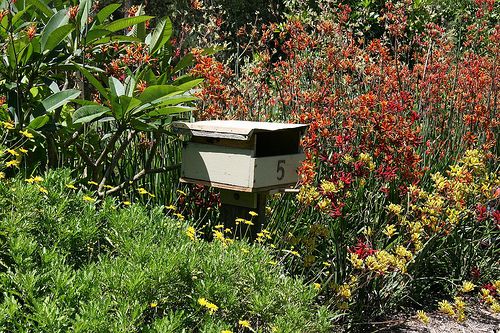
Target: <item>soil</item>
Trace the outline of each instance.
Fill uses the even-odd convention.
[[[397,316],[393,319],[385,322],[381,322],[379,328],[375,328],[370,332],[375,332],[416,333],[500,333],[500,314],[495,314],[488,311],[480,306],[469,309],[468,317],[466,321],[460,323],[449,317],[438,312],[427,313],[430,319],[429,324],[424,324],[417,319],[416,316],[406,318],[402,315]]]

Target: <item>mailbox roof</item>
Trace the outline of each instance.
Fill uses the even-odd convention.
[[[253,134],[260,132],[291,130],[298,130],[303,131],[309,126],[304,124],[288,124],[282,123],[260,122],[233,120],[212,120],[208,121],[188,122],[174,122],[172,125],[179,130],[189,132],[193,135],[197,136],[223,138],[241,140],[249,140]]]

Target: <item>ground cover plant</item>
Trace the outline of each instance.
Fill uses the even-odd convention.
[[[0,260],[0,284],[2,292],[0,299],[0,332],[65,332],[69,330],[77,332],[219,332],[223,331],[244,332],[313,332],[329,331],[331,315],[326,309],[313,305],[318,290],[300,280],[285,276],[282,267],[273,262],[271,254],[262,247],[242,242],[203,242],[191,233],[187,224],[166,217],[163,206],[149,209],[141,205],[121,206],[114,199],[96,200],[95,192],[73,189],[69,171],[64,170],[25,180],[20,178],[0,183],[0,235],[1,239]]]

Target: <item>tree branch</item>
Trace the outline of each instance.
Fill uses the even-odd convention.
[[[103,177],[99,185],[98,190],[99,194],[102,190],[108,178],[118,161],[121,157],[130,143],[134,136],[135,136],[136,132],[137,131],[133,130],[131,131],[130,131],[126,139],[120,146],[116,153],[114,155],[112,160],[110,164],[107,168]]]
[[[119,126],[117,130],[115,133],[111,138],[109,142],[95,163],[96,167],[100,165],[106,157],[107,155],[112,149],[124,130],[120,127]]]
[[[93,169],[95,169],[96,165],[91,159],[85,152],[79,143],[75,145],[76,147],[77,153],[80,155],[87,165]]]
[[[102,196],[109,195],[122,190],[128,187],[133,183],[142,178],[148,174],[159,173],[163,173],[179,169],[181,165],[182,164],[176,164],[171,166],[159,168],[149,169],[143,169],[135,175],[130,179],[126,181],[125,181],[109,190],[104,192],[98,192],[99,196]]]

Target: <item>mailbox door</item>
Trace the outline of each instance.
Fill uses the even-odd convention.
[[[245,188],[252,188],[253,165],[251,157],[252,151],[248,149],[237,148],[189,142],[183,150],[182,167],[181,173],[183,178],[191,180],[198,180],[212,184],[217,187],[223,187],[223,185],[233,186]]]
[[[297,153],[299,154],[272,156],[258,158],[254,158],[254,165],[253,188],[278,188],[297,183],[298,178],[297,173],[297,169],[301,162],[305,157],[303,153]]]

